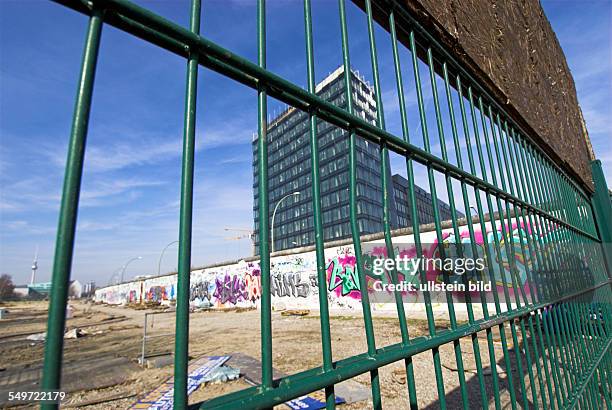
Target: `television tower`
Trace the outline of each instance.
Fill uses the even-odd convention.
[[[30,283],[31,285],[35,283],[36,272],[38,268],[37,260],[38,258],[38,246],[37,244],[35,253],[34,258],[32,265],[31,281]]]

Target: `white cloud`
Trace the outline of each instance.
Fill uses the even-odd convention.
[[[48,208],[55,208],[59,206],[60,198],[59,189],[55,192],[53,187],[48,178],[40,177],[33,177],[20,180],[11,184],[4,184],[2,188],[3,192],[2,199],[3,203],[9,205],[3,210],[20,212],[29,209]]]
[[[0,211],[18,211],[23,209],[23,207],[19,205],[18,204],[7,200],[3,197],[0,197]]]
[[[117,178],[115,179],[108,179],[98,180],[93,183],[91,188],[87,188],[82,191],[80,201],[80,205],[85,207],[90,206],[115,205],[119,202],[131,201],[139,197],[140,193],[136,189],[154,187],[164,185],[165,181],[155,180],[150,180],[134,178],[122,179],[124,178]]]
[[[607,101],[612,91],[606,90],[605,89],[588,93],[580,93],[580,103],[583,113],[589,134],[604,134],[609,136],[612,135],[612,123],[610,119],[612,118],[612,110]]]
[[[120,170],[132,167],[157,164],[167,161],[179,161],[182,155],[183,139],[182,129],[167,135],[153,135],[130,129],[111,129],[101,128],[90,130],[88,138],[90,142],[86,149],[84,166],[87,172],[101,173]],[[257,124],[249,122],[246,115],[242,115],[229,122],[223,122],[217,127],[208,127],[206,123],[196,129],[196,151],[240,144],[250,143],[252,133]],[[63,170],[66,163],[66,145],[59,146],[55,144],[44,147],[43,151],[51,163]],[[100,134],[112,134],[111,142],[106,142],[109,138],[101,138]]]
[[[37,225],[30,221],[24,220],[9,220],[2,223],[3,229],[10,231],[19,236],[30,235],[43,235],[54,234],[57,228],[55,226],[47,225]]]
[[[221,165],[230,164],[249,163],[253,160],[250,156],[246,155],[239,155],[241,156],[236,156],[223,159],[218,162]]]
[[[0,203],[0,209],[9,212],[18,212],[52,210],[58,210],[61,199],[61,184],[56,181],[50,182],[49,178],[38,176],[19,181],[12,184],[8,184],[3,187],[3,194]],[[136,199],[140,195],[138,189],[154,187],[164,185],[165,181],[134,178],[121,178],[103,179],[97,178],[82,189],[80,196],[80,207],[90,207],[112,205]]]

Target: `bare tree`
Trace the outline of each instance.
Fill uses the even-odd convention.
[[[15,286],[10,275],[6,274],[2,274],[0,277],[0,301],[6,300],[12,298],[14,295],[14,290]]]

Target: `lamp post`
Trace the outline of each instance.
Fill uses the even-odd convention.
[[[127,267],[130,263],[136,260],[140,260],[143,259],[142,256],[137,256],[139,257],[135,257],[129,260],[123,265],[121,275],[121,279],[120,283],[123,283],[124,279],[124,275]]]
[[[114,271],[111,276],[109,280],[108,284],[117,284],[112,282],[114,281],[112,280],[117,280],[118,275],[119,273],[122,269],[122,267],[120,267]]]
[[[177,240],[169,243],[164,247],[160,255],[158,263],[158,276],[160,275],[161,265],[162,259],[165,252],[170,245],[180,242]]]
[[[300,191],[296,191],[294,192],[286,195],[280,199],[277,203],[275,207],[272,215],[271,226],[271,252],[274,252],[274,221],[276,212],[278,208],[282,201],[291,196],[300,196]]]
[[[477,217],[478,214],[478,211],[477,210],[474,206],[470,206],[470,211],[471,211],[473,210]]]

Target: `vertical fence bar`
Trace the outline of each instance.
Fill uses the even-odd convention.
[[[473,175],[477,175],[475,163],[470,140],[469,128],[463,93],[463,87],[461,81],[461,76],[457,75],[456,79],[461,117],[470,171]],[[486,229],[479,189],[474,186],[474,193],[478,217],[482,233],[486,233]],[[499,383],[496,368],[495,366],[490,366],[491,370],[495,407],[500,409],[501,405],[499,399]],[[487,342],[488,350],[490,364],[496,363],[495,356],[495,348],[493,342],[492,330],[489,328],[485,330]],[[492,260],[486,238],[486,234],[483,234],[484,251],[488,266],[487,268],[492,285],[496,283],[493,279],[493,268],[490,262]],[[468,219],[468,227],[473,248],[473,255],[478,255],[471,215]],[[484,319],[489,319],[489,314],[487,304],[484,295],[481,295],[481,301]],[[496,313],[499,313],[499,298],[496,290],[493,295]],[[471,115],[473,116],[473,105],[471,102],[471,87],[467,88],[470,99]],[[465,189],[463,195],[466,203],[469,207],[469,202],[467,198],[467,192]],[[488,401],[482,407],[488,407]],[[475,137],[477,132],[476,128],[474,128]],[[459,154],[458,158],[462,157]],[[473,117],[473,124],[475,124]]]
[[[493,259],[488,241],[486,225],[481,197],[479,191],[475,188],[474,190],[478,214],[487,264],[487,268],[490,280],[495,289],[492,293],[494,301],[495,309],[497,315],[501,314],[501,309],[494,271],[493,263]],[[472,128],[474,132],[474,138],[479,165],[483,180],[487,181],[487,177],[486,168],[484,163],[479,131],[473,99],[472,85],[468,85],[467,89],[470,108],[470,113],[472,120]],[[488,328],[487,337],[489,348],[489,353],[490,367],[493,380],[494,400],[496,409],[501,409],[501,404],[499,390],[499,377],[496,366],[495,353],[493,345],[492,331]],[[493,211],[489,192],[485,190],[481,190],[485,195],[489,211],[489,217],[493,232],[495,233],[494,213]],[[496,234],[493,234],[497,259],[500,263],[500,268],[503,269],[499,255],[498,239]],[[500,333],[500,339],[505,340],[505,336],[503,333],[503,324],[498,326]],[[503,349],[504,359],[507,355],[507,349]],[[472,171],[474,171],[473,159],[470,159],[471,163]],[[469,138],[466,133],[466,140]],[[505,344],[501,346],[504,348]]]
[[[504,240],[506,253],[509,255],[510,277],[517,308],[521,307],[520,296],[522,295],[524,304],[528,303],[524,289],[519,276],[517,279],[517,271],[515,256],[514,243],[512,240],[512,215],[510,211],[510,207],[508,201],[504,201],[507,224],[504,220],[501,200],[497,196],[498,211],[500,215],[500,220],[502,232],[502,237]],[[507,158],[504,151],[504,162],[502,163],[499,144],[498,146],[497,132],[499,132],[501,141],[502,135],[502,130],[499,122],[495,123],[495,119],[490,105],[488,105],[489,119],[491,124],[491,128],[493,143],[493,148],[499,169],[499,176],[501,181],[502,189],[507,192],[513,192],[510,179],[508,179],[508,188],[506,185],[504,173],[504,169],[507,165]],[[513,325],[511,326],[513,339],[516,336]],[[499,116],[496,117],[499,121]]]
[[[592,206],[594,213],[598,232],[602,241],[603,251],[607,265],[609,275],[612,274],[612,204],[610,195],[603,171],[601,161],[597,160],[590,163],[595,187],[595,192],[592,199]]]
[[[541,346],[543,360],[548,359],[549,372],[545,362],[546,376],[551,378],[553,381],[548,383],[550,396],[552,405],[553,396],[552,385],[555,387],[554,394],[557,400],[558,407],[562,406],[559,395],[560,391],[558,386],[558,382],[555,364],[556,360],[551,353],[551,347],[548,332],[547,321],[545,317],[545,310],[541,309],[535,317],[538,336],[538,340]],[[541,301],[545,302],[550,300],[549,294],[550,288],[544,281],[551,270],[550,258],[545,250],[545,244],[542,238],[544,232],[541,228],[539,216],[531,213],[530,226],[535,237],[535,243],[539,250],[537,254],[537,258],[539,270],[538,272],[539,276],[538,281],[544,296]],[[526,183],[529,190],[531,203],[536,205],[541,203],[537,196],[538,192],[533,182],[534,180],[533,170],[527,167],[525,160],[527,152],[520,135],[517,135],[517,143],[520,149],[521,163],[524,170]],[[545,347],[549,350],[547,354]],[[544,333],[541,332],[544,327]]]
[[[524,261],[527,261],[527,256],[525,252],[525,246],[521,232],[517,205],[513,205],[511,214],[508,202],[506,200],[506,212],[508,219],[509,229],[509,235],[508,240],[511,241],[512,251],[512,264],[513,276],[518,273],[514,251],[514,232],[516,231],[519,239],[519,247]],[[512,195],[515,195],[512,175],[516,176],[516,169],[512,168],[510,166],[509,155],[512,159],[512,154],[506,150],[506,141],[510,139],[507,123],[503,123],[506,127],[502,128],[500,116],[496,115],[497,128],[499,132],[499,143],[504,161],[509,190]],[[535,383],[530,355],[526,337],[525,318],[521,317],[518,321],[525,348],[525,356],[528,374],[534,402],[534,406],[537,407],[537,398],[535,394]],[[527,389],[524,380],[520,350],[516,350],[517,372],[521,389],[521,394],[525,407],[528,408]],[[519,276],[517,281],[526,306],[530,303],[527,298],[522,280]],[[531,278],[528,264],[524,263],[527,286],[528,290],[531,290]],[[500,158],[495,131],[493,134],[498,162]],[[515,332],[513,330],[512,335],[515,348],[519,346],[519,342]],[[511,216],[514,215],[514,223],[517,229],[513,231]],[[530,291],[531,303],[534,303],[533,295],[533,291]],[[516,293],[517,307],[520,305],[518,295]],[[503,182],[503,174],[500,169],[500,173]],[[491,113],[491,121],[494,117]],[[510,171],[514,169],[514,173]]]
[[[433,55],[431,47],[427,48],[427,60],[429,68],[430,79],[440,146],[443,161],[448,162],[448,158],[444,134],[444,130],[437,87]],[[441,259],[446,259],[444,241],[441,225],[441,219],[435,184],[432,185],[430,180],[430,187],[435,228],[437,241],[440,245],[439,250]],[[453,342],[457,367],[457,374],[459,382],[463,408],[469,409],[468,393],[466,385],[460,341],[457,340]],[[457,217],[451,178],[448,174],[444,174],[445,179],[449,204],[451,212],[451,220],[454,231],[458,238]],[[453,295],[449,292],[445,292],[451,328],[453,330],[457,328],[456,316],[453,299]],[[443,277],[444,283],[449,284],[449,276],[447,271],[443,269]],[[426,149],[430,147],[426,144]],[[461,246],[456,242],[459,248]]]
[[[533,348],[542,404],[544,408],[548,407],[545,385],[548,387],[550,406],[553,407],[552,389],[549,380],[548,372],[546,370],[546,358],[535,332],[534,323],[537,319],[538,311],[528,317],[528,328]],[[532,302],[535,303],[534,298],[539,302],[542,300],[539,291],[539,287],[535,280],[536,276],[540,274],[536,270],[540,266],[539,261],[539,254],[537,250],[537,243],[532,236],[533,234],[533,225],[531,222],[529,211],[521,207],[520,209],[525,237],[531,260],[531,266],[527,273],[531,273],[531,284]],[[520,164],[516,138],[513,128],[507,140],[516,182],[517,190],[522,200],[528,202],[529,200],[523,169]],[[540,351],[542,351],[542,366],[540,366]]]
[[[566,351],[566,356],[570,356],[570,363],[564,363],[564,372],[570,376],[570,382],[573,390],[580,384],[579,369],[584,367],[581,361],[583,352],[576,348],[570,348],[571,344],[582,347],[580,343],[576,343],[574,331],[571,326],[571,322],[568,323],[566,316],[567,307],[570,302],[558,305],[553,311],[554,316],[558,319],[562,337],[562,342]],[[581,240],[571,232],[564,228],[555,226],[554,234],[558,242],[562,247],[571,252],[581,252]],[[566,287],[573,286],[579,286],[582,279],[580,275],[582,269],[576,261],[572,261],[572,269],[574,269],[574,273],[572,278],[565,278],[564,282]],[[554,181],[559,179],[559,174],[555,172],[551,164],[547,161],[542,161],[545,175],[548,182],[549,187],[556,185]],[[575,203],[569,204],[567,195],[562,195],[562,192],[557,194],[558,201],[557,208],[569,209],[577,207]],[[576,244],[576,249],[568,249],[572,241]],[[566,184],[562,184],[561,189],[571,188]],[[574,223],[579,225],[580,221],[574,219]],[[572,391],[567,391],[571,398]],[[565,183],[565,177],[561,176],[562,179]]]
[[[447,62],[443,62],[443,73],[453,140],[457,164],[460,169],[464,169],[453,102]],[[484,378],[480,349],[477,334],[471,336],[476,367],[480,393],[480,397],[483,408],[488,406],[488,400]],[[478,254],[474,232],[469,199],[467,188],[465,181],[461,179],[460,183],[464,208],[468,214],[465,218],[468,229],[469,238],[471,247],[472,257],[475,258]],[[465,252],[455,215],[453,218],[453,229],[457,244],[459,257],[464,257]],[[472,299],[469,291],[466,291],[464,296],[467,309],[469,324],[473,323],[475,319],[472,304]],[[479,293],[483,315],[487,320],[488,312],[485,296],[483,291],[479,289]],[[460,101],[462,97],[460,80],[457,75],[456,84]],[[467,290],[469,281],[466,277],[468,275],[462,275],[462,280]]]
[[[557,351],[560,362],[559,366],[563,371],[562,376],[569,396],[572,384],[569,379],[569,373],[566,368],[571,362],[571,358],[565,348],[564,339],[564,335],[561,331],[556,311],[559,309],[559,304],[550,308],[546,317],[548,319],[554,343],[558,342],[558,347]],[[557,285],[559,281],[564,281],[563,262],[564,246],[562,237],[560,237],[559,230],[546,218],[544,218],[545,228],[548,234],[549,240],[555,251],[555,257],[553,261],[554,268],[559,276],[555,282]],[[534,168],[540,182],[544,186],[542,202],[550,205],[561,200],[562,196],[556,192],[556,186],[549,184],[545,168],[545,162],[537,152],[533,152]]]
[[[324,249],[324,236],[321,205],[319,153],[317,130],[317,116],[310,111],[310,134],[312,193],[313,197],[313,214],[315,233],[316,263],[317,271],[321,334],[323,362],[323,369],[328,372],[333,367],[332,351],[327,293],[327,284]],[[308,91],[314,94],[316,91],[315,80],[311,6],[311,0],[304,0],[304,10],[307,68]],[[334,385],[325,388],[326,400],[326,409],[335,409]]]
[[[394,252],[390,229],[389,212],[389,184],[388,175],[390,172],[389,155],[389,151],[385,143],[382,143],[380,147],[381,175],[382,198],[383,214],[383,230],[387,254],[387,258],[394,259]],[[377,113],[377,125],[380,129],[385,130],[384,109],[382,99],[378,66],[378,61],[373,23],[371,0],[365,0],[370,51],[370,58],[372,67]],[[404,308],[400,293],[395,290],[396,307],[398,311],[398,317],[400,325],[400,331],[403,343],[407,343],[407,338],[408,332],[406,324]],[[392,282],[397,285],[397,269],[392,269]]]
[[[504,240],[507,257],[509,263],[511,282],[516,302],[516,309],[521,307],[519,293],[522,294],[524,303],[528,303],[521,279],[516,277],[518,272],[516,265],[514,242],[512,236],[512,216],[508,201],[504,201],[507,223],[507,228],[504,220],[501,200],[496,196],[502,232],[502,236]],[[507,192],[512,191],[511,179],[508,176],[508,189],[505,180],[504,171],[508,165],[504,149],[503,153],[504,163],[502,163],[497,136],[499,131],[501,143],[503,132],[499,123],[499,116],[497,116],[497,124],[490,105],[488,105],[488,110],[495,155],[497,162],[502,189]],[[514,321],[509,323],[513,345],[515,348],[515,360],[517,364],[517,375],[519,382],[520,392],[525,408],[528,408],[528,402],[522,364],[522,359],[520,354],[518,338]],[[513,386],[512,367],[510,366],[507,370],[512,406],[514,409],[516,406],[516,399]]]
[[[549,335],[547,321],[544,315],[546,310],[542,309],[535,315],[538,340],[542,353],[543,360],[547,360],[549,371],[545,364],[546,374],[552,381],[548,381],[549,393],[552,405],[553,395],[553,391],[556,399],[558,408],[562,408],[561,389],[559,383],[556,363],[557,361],[556,356],[552,347]],[[541,282],[550,276],[549,275],[552,270],[548,254],[545,250],[545,244],[542,238],[545,233],[542,229],[540,216],[532,213],[531,226],[535,236],[535,242],[538,246],[540,251],[537,253],[538,263],[540,270],[540,286],[544,294],[543,302],[550,301],[550,287]],[[539,192],[535,183],[533,170],[529,165],[529,159],[527,147],[525,140],[519,135],[517,135],[517,142],[521,159],[522,168],[525,173],[526,184],[529,189],[531,203],[536,206],[540,205]]]
[[[189,304],[191,261],[194,171],[195,134],[197,91],[198,55],[195,50],[190,50],[187,66],[187,71],[185,103],[181,188],[179,236],[179,252],[177,284],[176,324],[174,376],[174,407],[180,409],[187,408],[187,392],[189,337]],[[200,32],[201,0],[192,0],[190,18],[190,30],[196,34]]]
[[[366,278],[363,262],[360,233],[358,221],[357,192],[357,170],[356,166],[357,158],[357,135],[352,128],[349,132],[349,191],[350,219],[351,231],[356,260],[356,268],[358,272],[361,294],[361,299],[368,354],[373,355],[376,351],[375,337],[374,332]],[[339,9],[341,29],[345,91],[348,114],[354,113],[351,82],[352,78],[348,38],[348,31],[345,6],[345,0],[339,0]],[[380,389],[380,383],[378,369],[374,369],[370,372],[373,408],[378,409],[382,408]]]
[[[84,48],[72,123],[64,181],[54,260],[45,349],[43,373],[41,387],[43,391],[55,391],[60,388],[64,332],[65,328],[66,306],[73,253],[79,200],[86,142],[94,81],[103,22],[103,11],[95,7],[90,18]],[[42,408],[49,409],[58,407],[58,403],[43,402]]]
[[[499,264],[500,273],[507,311],[511,311],[512,309],[502,256],[501,247],[497,230],[495,211],[489,192],[485,192],[489,213],[489,218],[494,241],[494,245]],[[499,327],[500,337],[505,364],[507,369],[506,373],[512,409],[516,409],[516,400],[512,374],[512,367],[508,349],[504,325],[502,323]],[[491,173],[492,183],[497,186],[496,172],[486,125],[486,116],[483,105],[482,99],[479,95],[478,102],[483,134],[488,162]],[[497,212],[500,224],[500,230],[503,238],[506,238],[506,231],[503,211],[500,199],[497,195],[492,195],[496,198]],[[480,149],[478,153],[481,164],[485,163]],[[510,323],[511,334],[515,337],[515,327]],[[506,240],[505,242],[506,255],[511,256]],[[484,179],[486,180],[486,167],[482,165]],[[480,147],[478,133],[475,133],[477,141],[478,147]],[[506,186],[503,186],[504,191]]]
[[[525,303],[535,304],[536,302],[533,284],[532,270],[533,264],[529,267],[529,259],[534,257],[528,234],[523,239],[523,233],[527,228],[527,224],[525,223],[523,209],[514,204],[513,209],[517,235],[519,239],[519,245],[524,263],[527,285],[531,300],[530,303],[525,296]],[[515,195],[514,186],[516,186],[516,195],[521,196],[520,186],[518,182],[518,170],[515,163],[513,152],[510,146],[511,142],[511,137],[507,122],[504,120],[504,135],[500,132],[500,143],[505,161],[508,181],[512,195]],[[531,360],[525,320],[531,324],[531,314],[526,320],[525,317],[519,319],[520,329],[524,347],[527,367],[533,403],[534,407],[538,409],[538,404],[535,380],[533,370],[533,365]],[[541,375],[537,357],[537,350],[534,349],[534,357],[536,360],[536,366],[538,381],[542,398],[542,403],[545,408],[545,394],[541,379]],[[497,119],[499,128],[501,131],[501,122],[498,114]],[[526,392],[523,392],[523,400],[526,400]],[[523,218],[524,225],[522,226],[520,217]],[[525,251],[525,244],[528,248],[528,252]],[[514,342],[518,347],[518,341]],[[508,148],[506,151],[506,144]]]
[[[549,306],[542,316],[544,328],[544,332],[549,350],[552,354],[552,358],[551,363],[554,364],[554,373],[557,379],[560,392],[560,407],[566,401],[567,383],[561,372],[562,353],[557,345],[557,336],[553,330],[554,326],[551,320],[551,311]],[[536,159],[531,146],[527,144],[526,149],[529,168],[536,188],[536,202],[540,207],[547,202],[543,187],[534,182],[542,180],[537,165]],[[551,228],[547,223],[547,218],[539,216],[540,225],[541,239],[545,245],[554,250],[555,244],[550,242],[550,232]],[[557,257],[554,251],[552,254],[548,253],[548,274],[552,279],[552,272],[559,268]],[[557,290],[555,291],[556,281],[552,281],[549,287],[555,298],[559,297]]]
[[[394,6],[392,4],[389,15],[389,30],[391,37],[396,83],[402,128],[403,135],[404,139],[408,141],[409,137],[407,117],[405,106],[404,92],[399,53],[397,42],[397,35],[395,25]],[[408,389],[409,407],[413,410],[418,408],[414,371],[412,357],[405,359]],[[406,162],[408,166],[408,174],[409,184],[413,184],[412,160],[406,157]],[[404,343],[409,343],[409,336],[408,329],[406,329],[406,341],[403,340]],[[410,190],[414,196],[414,186]],[[414,216],[410,219],[415,219]],[[420,253],[420,249],[417,251]],[[405,316],[402,318],[405,320]]]
[[[383,212],[383,229],[386,249],[387,253],[386,257],[390,259],[395,259],[394,248],[391,234],[389,213],[389,194],[393,188],[389,186],[390,165],[389,160],[389,150],[386,143],[381,143],[380,148],[382,200]],[[385,130],[385,120],[378,64],[378,60],[373,22],[371,0],[366,0],[366,9],[370,50],[370,54],[375,92],[377,112],[377,124],[380,129]],[[400,329],[402,344],[407,345],[409,342],[409,336],[402,296],[398,290],[394,290],[394,294]],[[407,383],[409,387],[409,399],[416,403],[416,392],[410,390],[414,390],[414,375],[411,361],[405,360],[405,366],[407,378]],[[393,284],[397,285],[399,280],[398,275],[398,271],[395,266],[391,271],[391,279]],[[394,52],[397,54],[396,42],[394,45]]]
[[[261,300],[261,341],[262,363],[262,385],[265,390],[271,388],[273,379],[272,352],[271,296],[270,279],[269,221],[268,188],[268,158],[267,135],[267,93],[264,86],[258,85],[258,162],[259,166],[258,175],[258,187],[260,235],[260,264],[262,293]],[[257,28],[258,64],[260,68],[266,68],[266,29],[265,0],[257,0]]]
[[[517,230],[520,242],[529,288],[532,304],[538,303],[539,299],[534,281],[534,270],[536,256],[529,230],[530,225],[525,215],[523,207],[515,205],[514,209],[516,218]],[[538,349],[535,340],[533,329],[533,319],[531,314],[527,319],[527,326],[521,320],[521,333],[526,354],[532,392],[533,401],[536,408],[538,403],[529,351],[529,345],[527,335],[527,329],[528,328],[533,347],[537,379],[540,390],[540,395],[542,406],[547,408],[546,393],[541,369]],[[505,141],[508,147],[513,178],[517,196],[526,202],[525,191],[525,186],[519,182],[519,178],[521,171],[517,166],[514,155],[516,147],[513,140],[514,134],[514,129],[509,130],[507,122],[504,122],[506,134]],[[528,248],[528,253],[525,252],[525,243]],[[521,221],[518,215],[520,211]],[[503,140],[502,147],[504,147]]]
[[[415,82],[417,102],[419,109],[419,115],[423,141],[426,151],[430,152],[429,145],[429,139],[426,119],[426,115],[418,64],[417,49],[417,45],[414,30],[411,30],[409,36],[410,46]],[[439,348],[433,348],[432,352],[434,364],[434,368],[440,408],[445,410],[446,406],[446,399],[443,375],[441,369],[441,361]],[[430,186],[432,201],[436,201],[435,192],[432,190],[435,185],[433,171],[430,166],[427,166],[429,184]],[[431,337],[435,336],[435,324],[433,315],[428,315],[428,328]],[[416,212],[416,203],[411,196],[412,208],[412,218],[414,219]],[[425,273],[420,269],[420,275],[422,283],[426,282]],[[419,234],[418,230],[412,232],[415,239]],[[431,306],[431,301],[426,298],[425,303]],[[417,248],[417,257],[421,256],[420,249]],[[437,212],[437,204],[434,203],[433,210]],[[434,219],[438,219],[435,212]],[[411,192],[415,188],[411,186]]]

